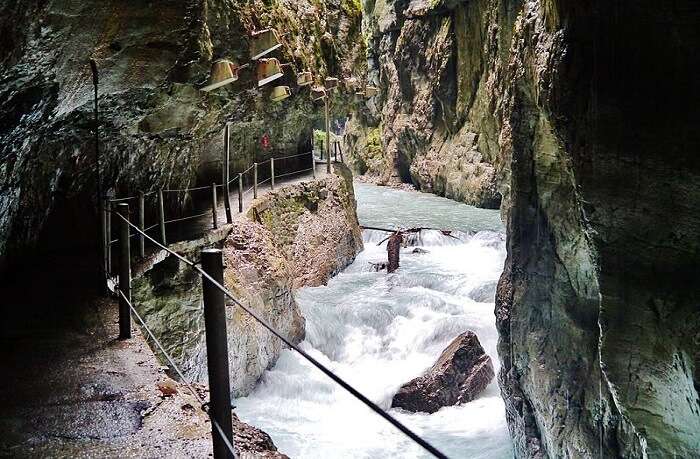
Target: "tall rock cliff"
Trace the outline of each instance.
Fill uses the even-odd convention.
[[[284,46],[269,55],[293,64],[297,71],[310,70],[319,82],[327,75],[348,76],[364,70],[365,56],[360,27],[361,15],[360,4],[349,0],[312,1],[308,0],[223,0],[103,1],[31,0],[0,3],[0,261],[11,258],[26,248],[92,247],[96,232],[96,161],[92,128],[92,81],[87,59],[96,59],[99,72],[101,150],[100,167],[104,189],[112,188],[122,195],[130,190],[172,186],[176,188],[192,185],[198,176],[219,174],[224,122],[232,122],[232,171],[247,166],[257,154],[259,158],[308,150],[314,123],[321,123],[324,112],[312,104],[306,88],[296,88],[293,68],[285,68],[286,76],[277,82],[292,86],[293,96],[278,104],[270,103],[270,87],[257,90],[251,68],[242,70],[239,82],[207,94],[197,90],[206,83],[212,60],[225,57],[242,64],[249,62],[249,33],[267,27],[277,27]],[[271,151],[256,151],[263,132],[271,137]],[[344,111],[344,100],[333,105]]]
[[[366,1],[370,77],[382,85],[382,93],[353,117],[349,139],[356,168],[384,180],[411,180],[423,189],[484,207],[495,188],[504,197],[502,206],[508,229],[508,256],[497,294],[496,311],[502,364],[499,380],[518,457],[695,457],[700,455],[700,308],[700,289],[694,279],[700,271],[700,179],[697,66],[695,50],[699,44],[700,7],[694,2],[534,0],[410,1]]]
[[[700,215],[695,207],[700,197],[700,163],[696,154],[700,140],[696,129],[698,94],[694,50],[700,42],[697,26],[700,9],[694,2],[613,2],[535,1],[524,4],[513,25],[500,143],[510,170],[508,218],[508,258],[497,296],[497,317],[501,339],[499,349],[504,362],[500,377],[517,448],[523,455],[633,457],[693,457],[700,454],[700,346],[699,286],[691,280],[700,267]]]
[[[365,14],[363,25],[368,42],[369,79],[382,87],[381,93],[356,112],[348,127],[346,145],[356,171],[372,176],[381,183],[411,182],[421,189],[481,207],[499,208],[502,193],[497,186],[496,164],[499,152],[491,112],[495,97],[493,84],[486,84],[492,75],[494,62],[498,57],[500,34],[491,2],[457,2],[449,0],[417,0],[413,1],[367,0],[364,4]]]

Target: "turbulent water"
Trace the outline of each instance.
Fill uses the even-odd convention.
[[[386,410],[390,407],[392,397],[402,384],[423,373],[456,336],[468,329],[475,331],[497,367],[495,318],[493,301],[496,282],[501,272],[505,256],[504,230],[497,211],[479,209],[430,195],[356,184],[359,218],[362,225],[384,227],[426,227],[457,230],[451,238],[435,231],[426,231],[401,253],[401,268],[394,274],[372,272],[370,263],[386,260],[386,244],[376,246],[387,233],[365,230],[365,249],[353,264],[323,287],[301,289],[295,296],[307,321],[307,336],[302,347]],[[265,373],[260,384],[251,395],[236,402],[238,416],[269,433],[280,450],[294,458],[351,458],[428,457],[427,453],[293,352],[284,351],[275,367]],[[450,457],[477,458],[507,458],[513,455],[504,417],[504,407],[495,380],[477,400],[460,406],[444,408],[433,414],[411,414],[398,409],[389,410],[398,419]],[[415,245],[424,248],[428,253],[413,253]]]

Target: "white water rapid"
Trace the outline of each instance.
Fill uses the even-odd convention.
[[[360,223],[367,226],[411,228],[416,226],[459,230],[458,240],[433,231],[425,232],[417,243],[429,253],[413,253],[414,246],[401,250],[401,268],[393,274],[372,271],[370,262],[386,261],[386,244],[376,246],[387,234],[365,230],[365,248],[353,264],[323,287],[301,289],[295,294],[306,320],[306,338],[301,347],[387,410],[398,388],[430,367],[450,341],[467,329],[474,330],[498,371],[494,309],[494,290],[505,260],[505,237],[498,211],[478,209],[431,195],[355,184]],[[266,431],[280,450],[293,458],[403,458],[430,457],[427,453],[293,352],[283,352],[274,368],[266,372],[251,396],[236,400],[237,413],[242,419]],[[478,399],[464,405],[444,408],[433,414],[413,413],[391,408],[392,414],[451,458],[510,458],[512,451],[505,421],[504,407],[495,380]]]

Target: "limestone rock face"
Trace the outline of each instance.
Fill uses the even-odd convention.
[[[32,0],[0,3],[0,221],[0,260],[11,261],[22,248],[68,246],[73,250],[93,249],[96,235],[97,158],[94,154],[92,80],[88,59],[95,58],[99,69],[101,174],[104,189],[112,189],[119,195],[165,187],[182,188],[202,182],[220,181],[224,123],[231,122],[231,171],[241,171],[257,159],[309,151],[313,125],[323,120],[323,107],[311,102],[307,88],[296,88],[294,71],[289,66],[277,84],[292,86],[293,95],[281,103],[270,103],[270,87],[256,88],[253,69],[242,69],[239,81],[207,94],[198,90],[206,83],[213,59],[228,58],[240,64],[249,62],[249,32],[266,27],[278,28],[284,45],[270,55],[299,69],[311,71],[319,80],[328,75],[343,77],[363,71],[365,65],[359,5],[351,1],[286,0],[273,4],[257,0],[234,2],[223,0],[166,0],[158,2],[99,0],[77,2]],[[266,132],[271,140],[271,149],[262,151],[259,140]],[[333,104],[334,110],[345,112],[348,101],[339,97]],[[175,208],[185,203],[174,199],[166,204]]]
[[[348,265],[362,248],[361,234],[357,221],[351,176],[346,168],[336,164],[338,173],[313,181],[290,185],[265,195],[253,203],[248,218],[241,218],[212,232],[200,240],[175,244],[171,248],[191,260],[197,260],[202,249],[211,246],[223,248],[225,268],[224,279],[226,287],[245,305],[254,311],[293,342],[300,343],[305,336],[305,322],[294,299],[293,289],[302,286],[323,284],[336,272]],[[201,276],[174,257],[161,251],[135,269],[131,292],[135,305],[146,322],[188,377],[203,382],[207,382],[207,374],[203,311],[201,301]],[[260,325],[247,313],[231,302],[227,302],[227,314],[232,392],[239,397],[250,392],[263,372],[275,363],[282,349],[281,341]]]
[[[382,93],[355,115],[363,129],[351,137],[360,148],[369,128],[380,129],[386,176],[419,184],[420,188],[470,202],[487,183],[503,196],[502,208],[508,229],[508,255],[495,300],[501,364],[499,381],[517,457],[695,457],[700,455],[700,311],[697,307],[700,289],[694,277],[700,270],[700,169],[697,121],[698,90],[697,29],[700,13],[696,2],[529,0],[476,0],[424,2],[366,1],[370,77],[382,85]]]
[[[468,331],[454,339],[442,353],[433,366],[423,375],[403,385],[392,400],[392,407],[398,407],[414,412],[418,411],[432,413],[445,406],[449,406],[465,403],[475,399],[488,385],[493,379],[495,375],[491,359],[484,351],[475,333]]]
[[[334,174],[313,182],[303,183],[286,187],[279,191],[268,193],[253,204],[248,216],[263,224],[272,235],[274,241],[288,261],[292,274],[294,288],[323,285],[333,276],[350,264],[363,247],[362,237],[358,222],[351,173],[343,164],[334,164]]]
[[[410,182],[420,189],[481,207],[498,208],[502,199],[495,165],[498,153],[497,142],[479,134],[491,126],[484,126],[484,115],[489,114],[489,88],[479,86],[479,80],[485,78],[486,64],[493,49],[494,32],[488,30],[492,6],[488,1],[464,2],[437,1],[425,2],[373,1],[364,1],[365,12],[364,27],[368,35],[369,77],[382,87],[381,93],[358,111],[347,128],[346,147],[356,172],[374,176],[378,183]]]

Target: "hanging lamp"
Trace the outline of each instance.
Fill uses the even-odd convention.
[[[252,38],[250,44],[250,48],[251,60],[257,60],[282,46],[279,40],[276,30],[272,28],[257,31],[252,33]]]
[[[238,69],[237,65],[226,59],[221,59],[214,62],[212,66],[208,83],[200,90],[208,92],[231,83],[238,79],[237,69]]]
[[[366,96],[368,97],[372,97],[376,96],[379,92],[379,88],[378,88],[374,86],[366,86],[364,91]]]
[[[338,86],[338,78],[332,77],[327,77],[325,80],[324,85],[326,89],[332,89]]]
[[[311,72],[305,71],[307,72],[302,72],[298,74],[297,79],[297,85],[300,86],[307,86],[312,84],[313,82],[313,76]]]
[[[275,86],[273,89],[270,97],[272,101],[277,102],[281,101],[287,98],[291,95],[291,91],[289,86]]]
[[[311,96],[313,101],[317,101],[326,98],[326,90],[324,87],[316,86],[318,87],[313,87],[311,90]]]
[[[257,66],[257,75],[258,87],[260,87],[283,76],[278,58],[270,58],[268,59],[259,59]]]

